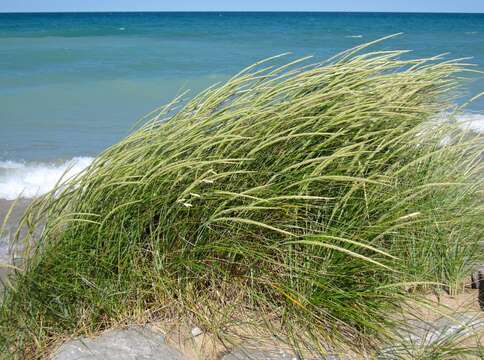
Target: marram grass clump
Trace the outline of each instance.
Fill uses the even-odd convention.
[[[404,51],[367,51],[368,44],[345,52],[323,63],[308,64],[306,59],[280,65],[280,57],[260,62],[183,103],[180,98],[151,114],[149,120],[124,140],[103,152],[84,173],[33,203],[24,218],[25,226],[45,225],[41,238],[27,252],[27,260],[4,299],[0,314],[0,343],[14,357],[39,356],[57,339],[65,335],[97,331],[124,322],[183,318],[223,338],[233,336],[241,323],[254,324],[254,330],[273,332],[299,350],[322,351],[330,344],[344,344],[356,350],[384,338],[393,323],[392,314],[421,287],[436,286],[457,292],[481,255],[478,250],[482,229],[481,138],[461,133],[446,122],[434,122],[440,113],[453,114],[458,110],[452,104],[468,66],[460,61],[443,61],[440,57],[403,60]]]

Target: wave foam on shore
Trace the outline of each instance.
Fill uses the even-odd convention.
[[[64,175],[65,180],[79,173],[92,163],[93,158],[89,157],[76,157],[70,160],[60,163],[29,163],[14,161],[0,161],[0,199],[12,200],[20,196],[24,198],[32,198],[44,194],[54,188],[59,179]],[[460,127],[465,130],[469,130],[484,134],[484,114],[466,113],[459,116],[457,120]],[[447,119],[447,116],[443,116],[442,119]]]
[[[482,114],[470,113],[466,113],[461,115],[457,118],[460,127],[465,130],[469,130],[473,131],[477,133],[484,133],[484,115]]]
[[[61,163],[30,163],[14,161],[0,161],[0,199],[12,200],[20,196],[24,198],[32,198],[44,194],[53,189],[56,184],[61,178],[68,179],[82,171],[91,164],[94,158],[88,157],[77,157]]]

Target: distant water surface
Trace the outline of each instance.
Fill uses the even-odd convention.
[[[313,55],[318,59],[323,59],[350,47],[391,34],[403,32],[401,36],[385,43],[384,48],[414,49],[414,56],[427,56],[449,52],[449,58],[473,57],[478,69],[484,70],[484,14],[397,14],[357,13],[76,13],[44,14],[0,14],[0,198],[14,198],[21,190],[29,196],[48,189],[53,179],[75,161],[74,170],[80,170],[98,153],[127,134],[139,117],[166,102],[185,89],[199,90],[232,74],[257,60],[288,51],[293,53],[291,58]],[[469,93],[476,94],[484,90],[484,85],[481,78],[470,84]],[[484,99],[472,104],[469,111],[484,111]]]

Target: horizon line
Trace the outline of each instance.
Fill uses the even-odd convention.
[[[484,12],[450,11],[373,11],[367,10],[363,11],[345,10],[82,10],[78,11],[74,10],[57,10],[49,11],[51,10],[33,11],[4,11],[0,10],[0,14],[65,14],[88,13],[367,13],[390,14],[484,14]]]

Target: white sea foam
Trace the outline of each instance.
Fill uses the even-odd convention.
[[[362,35],[349,35],[344,37],[348,38],[361,38],[364,36]]]
[[[92,163],[93,158],[89,157],[76,157],[71,160],[60,163],[29,163],[14,161],[0,161],[0,199],[4,199],[11,200],[16,198],[20,195],[25,198],[31,198],[45,193],[53,189],[60,178],[67,179],[79,173]],[[484,134],[484,114],[466,113],[457,117],[456,120],[460,128]],[[445,114],[441,114],[438,121],[447,120],[450,118]]]
[[[426,124],[422,127],[422,131],[418,134],[425,137],[428,132],[433,132],[435,128],[443,124],[449,124],[453,128],[457,130],[458,129],[465,131],[470,131],[477,134],[484,135],[484,114],[472,113],[465,113],[455,116],[450,114],[446,112],[442,112],[432,119]],[[441,145],[445,145],[449,144],[452,140],[455,134],[449,134],[441,140]]]
[[[469,130],[471,130],[477,133],[483,133],[484,135],[484,114],[466,113],[459,116],[458,115],[457,121],[459,125],[462,129]]]
[[[77,157],[62,163],[30,163],[14,161],[0,161],[0,199],[4,199],[11,200],[21,196],[25,198],[32,198],[44,194],[53,189],[57,182],[61,179],[66,180],[79,173],[92,163],[93,158],[87,157]]]
[[[457,115],[453,115],[446,112],[442,112],[435,117],[430,121],[430,125],[434,124],[437,125],[444,123],[451,124],[452,126],[460,128],[461,130],[470,131],[477,133],[484,134],[484,114],[476,113],[464,113]]]

